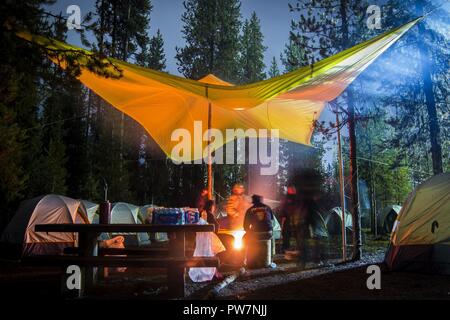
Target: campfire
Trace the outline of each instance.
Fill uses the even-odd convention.
[[[235,230],[231,232],[234,238],[233,247],[237,250],[241,250],[243,247],[243,237],[245,233],[245,231],[243,230]]]

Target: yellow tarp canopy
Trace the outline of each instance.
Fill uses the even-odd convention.
[[[309,145],[313,129],[313,123],[320,115],[326,102],[331,101],[341,94],[361,72],[394,43],[421,18],[419,18],[393,30],[311,65],[277,77],[248,85],[234,86],[210,74],[199,81],[191,80],[142,67],[114,59],[109,60],[122,71],[122,76],[118,79],[102,77],[82,67],[79,80],[113,106],[133,118],[143,126],[169,157],[177,141],[172,141],[171,136],[175,129],[186,129],[194,138],[194,121],[201,121],[206,131],[208,122],[208,104],[212,105],[212,128],[222,131],[226,143],[225,129],[278,129],[280,138],[303,144]],[[18,36],[51,49],[75,50],[90,54],[91,52],[54,40],[19,31]],[[190,158],[197,159],[204,156],[193,150]],[[172,155],[173,160],[180,160],[176,155]],[[57,62],[64,68],[64,63]],[[56,63],[58,59],[52,58]]]

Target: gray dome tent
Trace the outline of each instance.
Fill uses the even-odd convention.
[[[37,224],[89,223],[86,210],[82,202],[78,200],[72,199],[64,196],[51,194],[37,197],[22,202],[13,218],[5,230],[2,237],[2,242],[17,246],[21,245],[23,250],[22,252],[23,256],[47,254],[62,254],[65,247],[76,246],[78,241],[76,233],[62,233],[54,232],[50,233],[42,232],[35,232],[34,229]]]
[[[325,224],[330,235],[340,235],[342,231],[342,211],[340,207],[336,207],[328,211],[328,212],[325,218]],[[348,232],[352,230],[352,217],[350,213],[346,210],[345,213],[345,220],[346,232]]]
[[[80,200],[83,204],[86,210],[88,218],[90,223],[98,224],[99,222],[99,216],[98,214],[99,204],[94,203],[87,200]]]
[[[317,213],[312,216],[312,230],[314,238],[328,238],[329,234],[326,222],[323,216],[320,212],[316,211],[316,212]]]
[[[142,218],[139,213],[139,207],[132,204],[122,202],[112,203],[111,216],[111,224],[143,224]],[[125,244],[128,245],[137,245],[137,246],[149,244],[150,240],[148,233],[128,233],[126,234],[122,234],[125,238]],[[119,234],[113,234],[114,236]]]

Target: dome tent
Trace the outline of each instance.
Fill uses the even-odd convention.
[[[342,231],[342,210],[340,207],[336,207],[332,209],[326,214],[325,220],[325,224],[330,235],[340,235]],[[345,222],[346,230],[347,232],[351,231],[352,227],[352,217],[350,213],[346,209],[345,214]]]
[[[381,233],[390,234],[392,231],[392,229],[399,213],[400,212],[402,207],[399,205],[389,205],[384,208],[378,216],[377,219],[378,227],[378,231]]]
[[[22,255],[26,256],[46,254],[62,254],[65,247],[76,246],[78,238],[76,233],[62,233],[54,232],[50,233],[40,232],[35,232],[34,229],[37,224],[50,224],[79,223],[89,223],[86,210],[81,201],[69,198],[64,196],[50,194],[23,201],[2,236],[2,241],[9,244],[22,246]]]
[[[99,216],[98,214],[99,204],[94,203],[87,200],[80,200],[83,204],[86,209],[87,215],[90,223],[99,223]]]
[[[313,230],[312,231],[314,235],[314,238],[328,238],[329,234],[325,219],[324,219],[322,214],[318,211],[315,212],[317,213],[313,215],[312,220],[312,226]]]
[[[148,220],[151,221],[151,217],[154,208],[156,208],[160,207],[152,204],[147,204],[149,205],[140,206],[139,209],[139,215],[143,220],[144,221]]]
[[[111,224],[142,224],[143,221],[139,213],[139,207],[132,204],[121,202],[117,202],[112,204],[111,215]],[[122,234],[125,238],[125,245],[145,245],[150,243],[149,237],[147,233],[129,233],[127,234]]]
[[[394,270],[402,270],[421,271],[439,273],[450,274],[450,173],[446,173],[433,176],[420,185],[409,195],[402,208],[397,218],[391,237],[391,242],[386,255],[385,261],[389,269]]]

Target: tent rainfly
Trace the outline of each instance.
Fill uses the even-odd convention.
[[[34,232],[35,225],[42,224],[84,223],[89,223],[86,210],[81,201],[69,198],[64,196],[51,194],[30,199],[22,202],[13,218],[2,235],[2,241],[14,245],[22,245],[24,256],[54,254],[62,254],[64,247],[77,246],[77,233],[56,233]]]
[[[389,249],[386,255],[385,261],[391,270],[409,270],[439,273],[450,274],[450,173],[444,173],[432,177],[417,187],[409,196],[403,205],[401,210],[397,218],[391,237],[391,241]]]
[[[216,129],[211,147],[216,150],[228,141],[235,140],[235,135],[226,135],[226,129],[245,129],[248,137],[266,137],[271,135],[270,129],[279,129],[279,137],[294,142],[309,145],[313,129],[314,120],[318,119],[326,103],[335,99],[353,82],[356,77],[422,18],[418,18],[404,25],[313,64],[274,78],[247,85],[235,86],[211,75],[197,81],[187,79],[142,67],[111,58],[104,62],[110,62],[109,71],[118,77],[102,77],[89,70],[89,60],[85,58],[93,53],[62,42],[24,32],[16,33],[19,37],[46,47],[49,52],[55,52],[50,58],[64,68],[66,64],[63,55],[58,55],[57,50],[63,50],[65,54],[73,52],[74,58],[81,68],[80,81],[116,108],[137,121],[145,128],[166,154],[174,160],[185,162],[205,158],[205,152],[208,142],[202,134],[209,127]],[[202,145],[191,143],[191,149],[186,152],[173,152],[187,134],[193,140],[203,140]],[[182,138],[173,132],[177,129],[181,129]],[[214,139],[219,131],[224,139]]]

